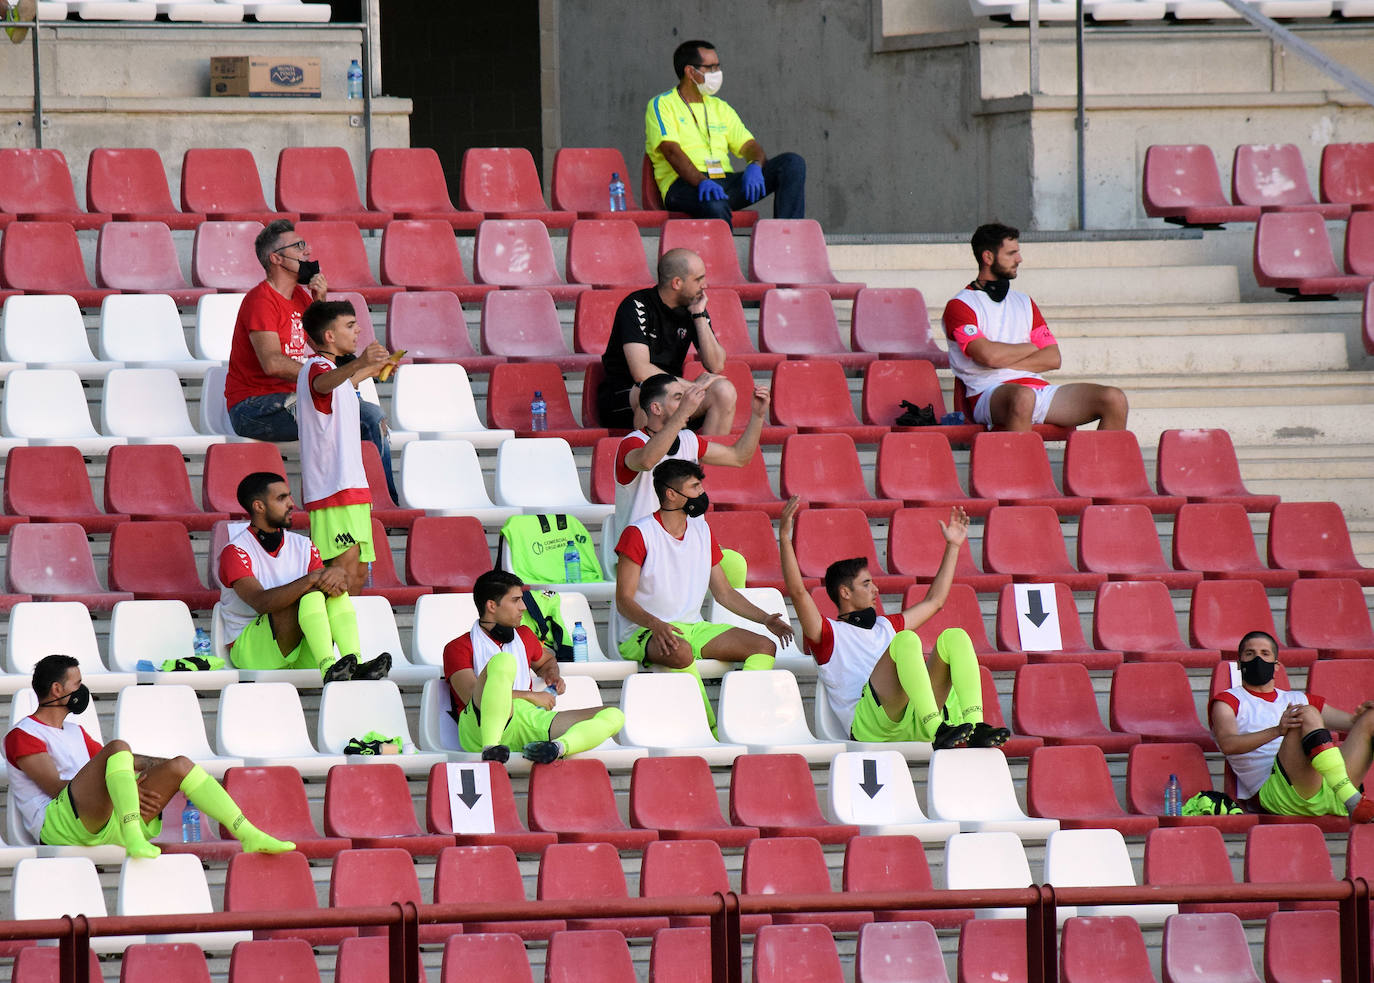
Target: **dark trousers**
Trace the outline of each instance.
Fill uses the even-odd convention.
[[[784,219],[797,219],[805,217],[805,189],[806,167],[804,159],[799,154],[788,152],[769,158],[762,168],[766,195],[774,195],[774,217]],[[743,172],[731,172],[716,181],[728,195],[725,200],[699,201],[697,189],[681,178],[672,183],[664,197],[665,206],[669,211],[685,212],[696,218],[719,218],[729,222],[733,210],[744,208],[750,204],[745,196]]]

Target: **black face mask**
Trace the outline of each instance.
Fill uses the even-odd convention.
[[[1258,657],[1249,660],[1240,662],[1240,671],[1242,680],[1245,684],[1258,687],[1266,685],[1274,679],[1277,664]]]
[[[253,527],[255,537],[264,550],[271,554],[275,554],[280,548],[284,540],[284,529],[266,531]]]
[[[693,498],[687,498],[684,503],[682,510],[687,517],[699,517],[705,514],[709,505],[709,496],[704,492]]]
[[[847,624],[866,630],[872,629],[876,623],[877,615],[876,606],[863,609],[851,611],[839,616],[839,620]]]
[[[320,272],[320,262],[312,260],[303,260],[298,261],[297,284],[307,285],[313,277]]]
[[[73,715],[79,715],[85,711],[91,702],[91,694],[87,686],[83,683],[75,690],[66,695],[42,704],[44,706],[65,706]]]
[[[484,627],[484,629],[490,637],[500,644],[507,644],[514,640],[515,634],[514,628],[497,623],[488,628]]]
[[[1010,280],[1006,278],[997,278],[980,284],[977,287],[984,292],[996,303],[1001,303],[1005,298],[1010,288]]]

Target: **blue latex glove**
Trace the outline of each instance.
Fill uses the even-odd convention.
[[[726,199],[727,195],[718,183],[708,178],[701,181],[698,186],[698,198],[699,202],[706,202]]]
[[[756,163],[750,162],[743,172],[743,185],[746,198],[749,203],[756,202],[766,194],[765,183],[761,167]]]

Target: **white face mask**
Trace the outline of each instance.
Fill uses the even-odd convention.
[[[713,95],[718,92],[721,87],[723,80],[723,73],[720,69],[715,71],[703,73],[703,80],[697,83],[697,87],[700,93],[704,95]]]

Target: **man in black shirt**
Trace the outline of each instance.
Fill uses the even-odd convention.
[[[597,393],[601,425],[622,430],[634,429],[638,406],[638,384],[649,377],[665,372],[681,378],[688,349],[694,344],[705,371],[696,381],[707,387],[700,424],[689,420],[689,426],[703,434],[729,434],[735,416],[736,390],[722,373],[727,354],[713,333],[707,307],[705,266],[694,251],[679,248],[668,251],[658,260],[658,285],[631,293],[618,306],[604,358],[605,377]]]

